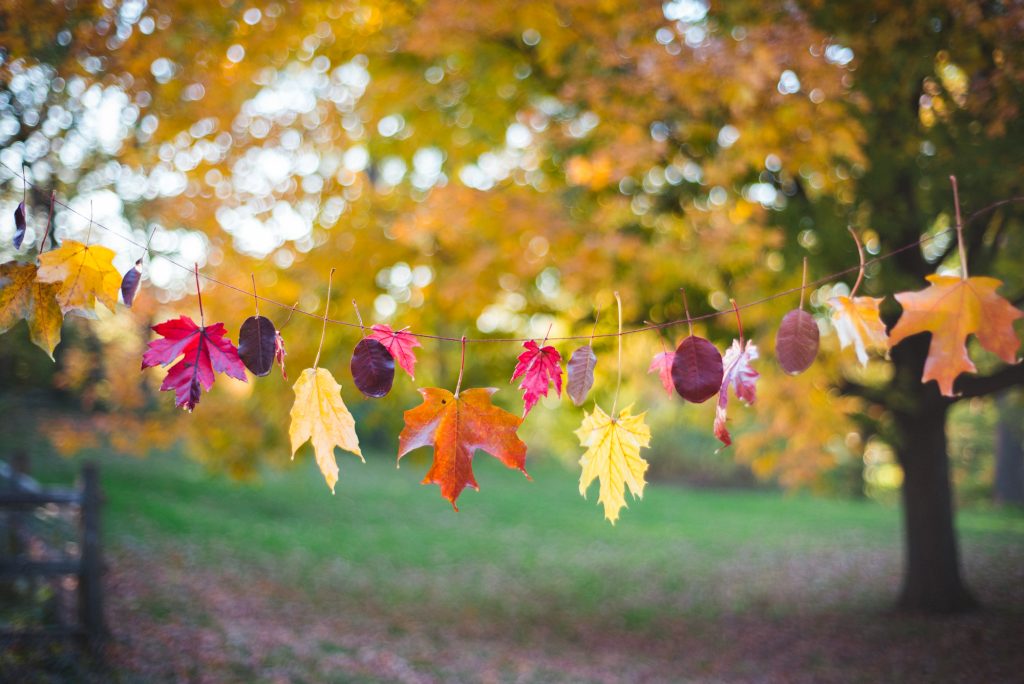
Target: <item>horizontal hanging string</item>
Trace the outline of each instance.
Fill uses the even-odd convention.
[[[732,314],[733,308],[659,323],[649,323],[644,326],[618,332],[558,337],[549,337],[547,341],[575,341],[617,337],[651,331],[655,331]],[[358,329],[365,331],[372,328],[360,324],[334,319],[275,300],[223,281],[200,271],[198,276],[209,282],[277,307],[326,323]],[[801,286],[792,287],[735,307],[742,311],[780,298],[798,293],[805,289],[813,289],[860,270],[860,264],[825,276]],[[458,343],[524,343],[535,338],[482,338],[450,337],[419,332],[405,331],[409,335],[422,339]],[[942,236],[955,233],[951,228],[932,235],[926,235],[915,241],[865,261],[865,267],[877,263]],[[1005,205],[1024,201],[1024,196],[1001,200],[971,213],[963,223],[967,225],[985,213]],[[92,220],[93,225],[141,249],[147,254],[154,256],[150,247]],[[69,205],[51,196],[52,203],[87,221],[92,219],[79,212]],[[37,190],[41,189],[1,160],[0,165],[10,171],[13,176],[22,180],[27,186]],[[182,264],[162,254],[156,254],[161,258],[186,272],[193,273],[193,267]]]

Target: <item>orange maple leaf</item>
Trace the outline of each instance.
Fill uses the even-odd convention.
[[[992,352],[1008,363],[1016,363],[1016,352],[1020,343],[1014,330],[1014,321],[1024,314],[995,292],[1003,283],[999,280],[987,277],[972,277],[967,279],[949,275],[931,275],[926,278],[932,284],[925,290],[895,294],[895,298],[903,307],[903,313],[890,335],[890,342],[894,345],[907,337],[923,332],[931,332],[932,337],[921,382],[936,380],[943,395],[954,396],[953,383],[962,372],[976,372],[976,367],[967,354],[966,338],[974,333],[982,347]]]
[[[486,451],[510,468],[518,469],[528,476],[525,469],[526,444],[515,434],[523,419],[491,404],[491,397],[497,390],[493,388],[466,390],[457,395],[441,388],[420,388],[424,403],[404,413],[405,426],[399,436],[399,459],[414,449],[424,446],[434,446],[434,462],[423,480],[424,484],[435,483],[440,486],[442,496],[449,500],[457,512],[456,500],[466,485],[479,489],[472,470],[472,457],[477,448]]]

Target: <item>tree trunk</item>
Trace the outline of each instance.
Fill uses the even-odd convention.
[[[1023,506],[1024,502],[1024,430],[1021,425],[1024,413],[1021,409],[1021,400],[1009,392],[997,398],[997,408],[998,416],[996,429],[994,495],[997,503]]]
[[[977,608],[977,601],[963,583],[956,535],[945,424],[950,401],[940,395],[934,382],[922,386],[920,379],[929,340],[927,336],[918,336],[901,343],[892,353],[895,368],[893,404],[894,408],[896,452],[904,473],[902,496],[904,519],[904,574],[898,609],[934,613],[964,612]]]

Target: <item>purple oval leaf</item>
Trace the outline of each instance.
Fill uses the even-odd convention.
[[[800,309],[794,309],[786,314],[781,323],[777,333],[776,342],[776,354],[779,364],[785,372],[794,375],[801,373],[807,369],[814,361],[818,352],[820,335],[818,326],[812,315]]]
[[[585,401],[588,394],[594,383],[594,371],[596,364],[596,355],[590,345],[584,345],[573,352],[567,364],[567,392],[576,406],[581,406]]]
[[[355,347],[350,364],[350,368],[356,387],[366,396],[372,398],[381,398],[388,394],[392,386],[395,372],[395,365],[394,360],[387,348],[376,339],[364,338]]]
[[[20,249],[24,239],[26,231],[26,210],[24,201],[19,203],[14,212],[15,230],[13,241],[13,245],[15,249]]]
[[[122,280],[120,288],[122,299],[125,305],[130,308],[132,305],[140,284],[142,272],[141,271],[142,260],[140,258],[132,268],[127,271]]]
[[[702,403],[716,394],[720,389],[723,377],[723,367],[722,356],[714,345],[706,339],[690,335],[682,341],[675,352],[671,371],[673,383],[678,393],[686,400],[693,403]]]
[[[265,376],[270,372],[275,358],[277,334],[274,324],[267,318],[262,316],[251,316],[244,321],[239,332],[238,354],[246,368],[259,377]]]

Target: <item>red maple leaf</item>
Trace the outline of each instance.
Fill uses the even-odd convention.
[[[377,324],[372,326],[372,332],[367,336],[382,343],[402,369],[413,379],[417,359],[412,349],[421,345],[417,338],[405,329],[395,331],[388,325]]]
[[[541,396],[547,396],[550,383],[554,383],[557,395],[561,396],[562,384],[562,373],[560,365],[561,356],[557,350],[551,346],[539,347],[535,341],[529,340],[522,345],[526,350],[517,357],[517,364],[510,382],[520,377],[524,378],[518,388],[524,390],[524,419]]]
[[[215,381],[214,370],[246,382],[245,368],[240,359],[236,347],[225,336],[226,330],[222,322],[203,327],[197,326],[187,315],[155,325],[152,329],[164,338],[149,342],[143,356],[142,369],[158,365],[168,366],[182,355],[182,360],[172,366],[160,387],[161,391],[175,390],[176,405],[192,411],[200,399],[200,388],[209,391]]]

